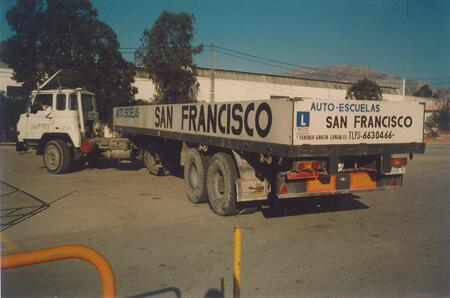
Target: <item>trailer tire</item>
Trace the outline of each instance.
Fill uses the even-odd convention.
[[[145,148],[143,156],[143,160],[145,165],[149,171],[150,174],[160,176],[166,176],[170,174],[170,171],[164,167],[163,167],[160,155],[155,151],[151,151]]]
[[[206,159],[204,155],[199,152],[197,148],[191,148],[188,152],[184,165],[184,175],[185,189],[188,199],[193,203],[203,203],[208,201],[208,196],[206,186],[206,174],[207,170],[206,163]]]
[[[241,211],[237,208],[236,195],[236,189],[235,182],[237,178],[237,170],[232,156],[226,153],[216,153],[209,162],[207,172],[207,190],[209,198],[209,204],[214,213],[223,216],[236,215]]]
[[[48,172],[54,174],[60,174],[65,173],[70,169],[72,159],[72,155],[70,150],[65,141],[59,139],[55,139],[46,143],[43,154],[43,158],[44,164]]]

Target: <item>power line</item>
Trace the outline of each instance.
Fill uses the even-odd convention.
[[[313,74],[319,77],[328,77],[323,73],[333,74],[337,74],[337,72],[322,69],[318,68],[310,67],[298,64],[290,63],[270,58],[263,57],[248,53],[228,48],[218,45],[214,45],[215,51],[218,53],[240,59],[269,66],[281,69],[295,72],[300,70],[294,69],[298,68],[315,71],[320,70],[321,73],[315,73]],[[417,78],[414,80],[433,81],[445,81],[443,82],[435,82],[436,85],[447,84],[450,77],[436,77],[432,78]],[[120,47],[121,52],[127,54],[131,54],[135,52],[122,51],[125,50],[137,50],[140,48],[134,47]],[[203,44],[203,48],[209,48],[213,46],[207,44]],[[293,69],[292,67],[296,67]]]
[[[273,63],[279,64],[287,66],[305,68],[315,70],[318,68],[314,68],[296,64],[289,63],[273,59],[261,57],[262,56],[257,56],[252,54],[246,53],[243,52],[230,49],[220,46],[216,46],[216,47],[225,51],[231,52],[236,54],[245,56],[256,59],[267,61]]]
[[[436,77],[434,78],[416,78],[415,80],[431,81],[435,81],[450,80],[450,77],[442,77],[438,78]]]
[[[439,83],[433,83],[433,85],[450,85],[450,80],[446,80],[448,81],[437,82]]]
[[[140,47],[119,47],[119,50],[136,50],[140,49]],[[198,45],[194,45],[191,47],[196,47],[200,45],[201,45],[205,48],[207,48],[211,47],[211,45],[199,44]]]
[[[258,63],[278,68],[285,70],[288,70],[288,68],[273,64],[265,62],[250,58],[244,57],[226,52],[218,49],[216,49],[216,52],[226,55],[244,60]]]
[[[259,56],[231,49],[217,45],[213,45],[218,53],[220,48],[222,53],[231,56],[243,59],[242,55],[249,58],[252,58],[247,60],[250,61],[287,70],[294,70],[285,66],[300,68],[313,70],[317,70],[319,68],[310,67],[302,65],[290,63],[278,60]],[[122,47],[118,48],[121,50],[140,49],[134,47]],[[323,72],[329,73],[333,73],[335,72],[324,70],[320,70]],[[203,45],[204,48],[208,48],[212,45]],[[283,64],[285,67],[278,66]]]

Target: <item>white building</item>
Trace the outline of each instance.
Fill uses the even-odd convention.
[[[330,81],[300,78],[278,75],[253,73],[220,69],[214,70],[214,101],[220,102],[227,101],[237,101],[271,99],[285,97],[297,97],[321,99],[336,100],[344,100],[348,89],[352,83],[346,82]],[[425,103],[427,112],[436,109],[436,103],[433,99],[410,96],[403,96],[398,88],[389,86],[381,86],[382,94],[384,100],[393,101],[408,101]],[[152,80],[148,78],[148,74],[142,70],[138,70],[135,79],[134,85],[139,90],[136,95],[136,99],[151,101],[156,93],[155,86]],[[197,80],[200,86],[197,98],[199,101],[210,102],[211,94],[211,70],[207,68],[196,68]]]
[[[3,91],[6,93],[15,93],[19,90],[21,89],[21,84],[16,81],[12,78],[13,76],[13,70],[9,68],[8,67],[7,65],[0,61],[0,92]]]
[[[329,99],[344,99],[348,88],[351,86],[351,83],[298,78],[278,75],[254,73],[219,69],[214,70],[214,101],[235,101],[265,99],[285,97],[299,97]],[[135,85],[138,89],[137,99],[151,100],[155,94],[155,88],[153,83],[144,71],[138,71],[135,80]],[[211,81],[211,70],[206,68],[196,68],[197,78],[200,86],[198,96],[198,101],[210,102]],[[388,87],[382,87],[383,97],[388,97],[385,99],[396,99],[400,94],[398,88]]]
[[[216,69],[214,73],[214,100],[219,102],[224,101],[238,101],[268,99],[287,97],[297,97],[323,99],[338,100],[343,100],[351,83],[347,82],[330,81],[300,78],[278,75],[245,72],[220,69]],[[401,95],[398,88],[387,86],[380,86],[383,94],[383,99],[391,101],[406,101],[423,102],[426,106],[427,111],[435,110],[437,106],[436,101],[432,99]],[[155,86],[152,80],[148,78],[148,74],[141,70],[138,70],[135,79],[134,85],[139,90],[135,98],[150,101],[154,98],[156,91]],[[13,70],[7,67],[4,63],[0,62],[0,91],[4,91],[9,95],[20,94],[21,84],[12,79],[13,74]],[[211,86],[211,70],[207,68],[196,68],[197,78],[200,86],[198,96],[198,101],[210,102]]]

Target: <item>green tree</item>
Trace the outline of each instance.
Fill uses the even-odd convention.
[[[133,81],[135,71],[133,65],[122,58],[116,35],[109,26],[97,19],[97,12],[92,6],[89,0],[72,0],[68,1],[54,0],[17,0],[16,6],[7,12],[6,17],[12,29],[17,34],[0,43],[0,59],[11,67],[14,71],[14,79],[23,83],[23,87],[29,91],[35,88],[37,83],[43,82],[46,78],[60,69],[71,69],[83,73],[84,86],[89,90],[96,93],[97,103],[101,118],[110,121],[112,113],[111,106],[127,103],[137,91],[130,85]]]
[[[437,110],[432,112],[432,115],[426,120],[425,125],[427,130],[433,134],[437,133],[435,130],[433,133],[433,129],[438,129],[448,130],[450,117],[449,113],[448,104],[448,100],[442,99],[443,95],[440,95],[439,88],[436,93],[431,89],[429,85],[425,84],[413,93],[413,97],[414,96],[429,98],[433,98],[436,106]]]
[[[433,91],[430,87],[430,86],[426,84],[422,86],[417,90],[413,93],[413,96],[429,98],[440,98],[439,94],[434,92]]]
[[[417,90],[413,93],[413,96],[421,97],[432,98],[433,96],[433,92],[429,86],[429,85],[426,84],[422,86]]]
[[[150,77],[155,82],[157,94],[155,98],[155,102],[162,103],[195,102],[199,86],[196,78],[193,61],[193,55],[199,54],[203,48],[202,46],[193,47],[191,43],[194,35],[194,16],[186,13],[171,13],[165,11],[160,15],[151,28],[145,30],[141,39],[141,43],[140,48],[136,51],[135,58],[137,65],[141,66],[148,72]]]
[[[435,104],[437,109],[434,111],[432,113],[427,119],[425,124],[427,131],[432,131],[432,128],[447,130],[449,129],[450,116],[449,107],[449,99],[445,100],[435,99]]]
[[[357,100],[382,100],[382,94],[381,89],[375,82],[365,78],[351,85],[349,89],[347,90],[346,99]]]

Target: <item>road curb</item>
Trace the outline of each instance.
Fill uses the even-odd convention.
[[[15,143],[11,142],[1,142],[0,144],[0,148],[2,146],[15,146]]]

